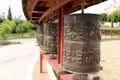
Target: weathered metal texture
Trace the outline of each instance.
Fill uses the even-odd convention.
[[[44,53],[55,53],[56,55],[57,51],[57,32],[58,24],[56,23],[45,23],[43,24],[44,28],[44,43],[43,41],[44,49]]]
[[[94,74],[76,74],[74,75],[72,80],[101,80],[99,76]]]
[[[92,72],[96,72],[100,70],[100,48],[101,32],[101,17],[99,15],[93,14],[73,14],[71,15],[66,15],[64,21],[65,28],[64,29],[64,48],[63,61],[63,65],[64,69],[71,72],[86,73]]]
[[[39,26],[38,24],[37,29],[37,42],[40,47],[44,46],[43,45],[43,26]]]

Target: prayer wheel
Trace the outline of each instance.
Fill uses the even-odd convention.
[[[37,31],[36,29],[37,33],[37,42],[40,47],[44,46],[43,45],[43,26],[37,26]]]
[[[74,73],[85,73],[98,72],[100,69],[100,48],[101,32],[101,25],[102,21],[101,20],[101,16],[100,16],[96,14],[71,14],[69,15],[65,15],[64,20],[64,39],[63,62],[63,68],[67,71]]]
[[[44,23],[43,27],[44,25],[44,32],[43,30],[44,34],[44,43],[43,41],[44,49],[44,53],[49,53],[56,54],[57,52],[57,32],[58,24],[56,23]]]

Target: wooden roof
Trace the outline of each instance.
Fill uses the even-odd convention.
[[[45,22],[52,21],[58,17],[58,9],[61,7],[63,7],[63,11],[64,15],[81,9],[82,1],[83,0],[22,0],[23,10],[26,17],[26,18],[36,24],[39,24]],[[86,8],[93,5],[100,3],[104,1],[107,1],[105,0],[84,0],[84,7]]]

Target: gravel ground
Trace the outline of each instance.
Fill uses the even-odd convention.
[[[110,41],[103,41],[101,44],[101,65],[103,68],[103,69],[100,73],[101,77],[105,80],[120,80],[120,40],[112,40]]]

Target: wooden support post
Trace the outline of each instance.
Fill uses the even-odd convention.
[[[60,76],[58,74],[58,80],[61,80]]]
[[[43,69],[43,65],[42,61],[43,57],[41,53],[40,54],[40,73],[44,72],[42,71]]]
[[[61,7],[60,9],[59,7],[59,12],[58,17],[59,21],[58,26],[59,24],[58,29],[58,64],[64,65],[63,64],[63,48],[64,34],[64,20],[63,7]]]

